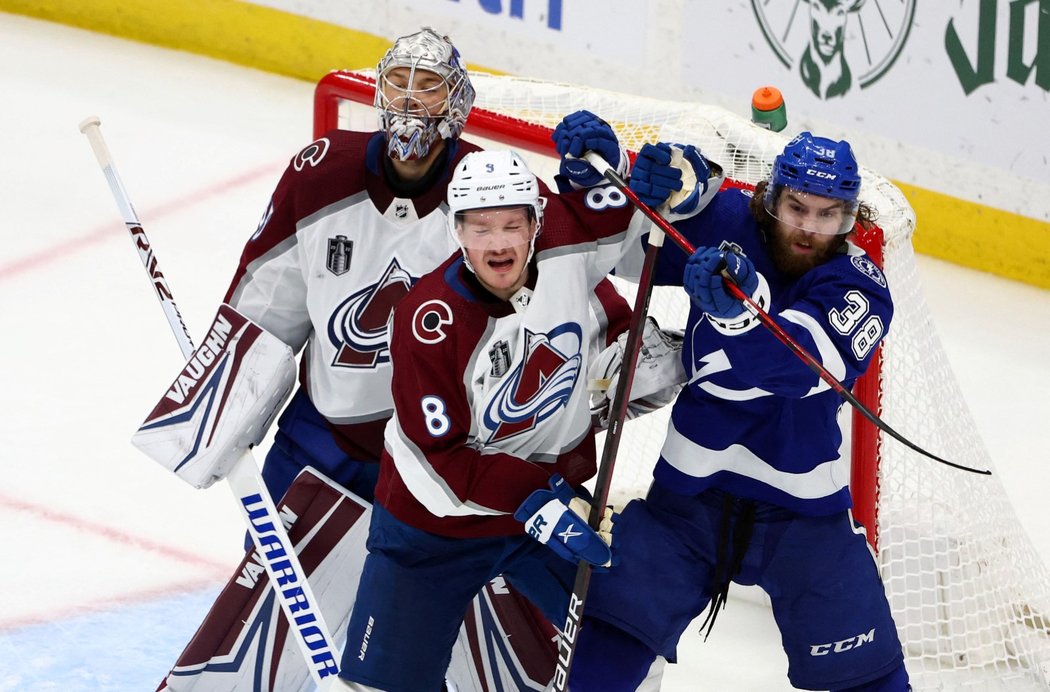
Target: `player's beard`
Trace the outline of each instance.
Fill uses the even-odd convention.
[[[794,249],[794,244],[800,237],[797,233],[785,231],[778,227],[776,222],[767,231],[767,236],[771,257],[774,264],[781,273],[792,279],[799,278],[811,269],[826,262],[839,252],[846,240],[846,235],[832,236],[825,244],[821,242],[821,236],[816,236],[817,240],[812,240],[812,252],[805,254],[801,254]]]

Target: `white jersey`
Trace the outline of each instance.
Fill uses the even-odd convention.
[[[391,189],[381,169],[386,160],[382,134],[334,131],[305,148],[292,161],[278,185],[259,228],[248,242],[225,301],[298,351],[306,347],[299,379],[317,410],[336,426],[362,459],[378,459],[381,442],[376,423],[388,418],[392,411],[388,323],[394,307],[420,277],[447,259],[456,247],[446,227],[446,189],[453,165],[477,146],[449,140],[445,163],[416,185],[417,191]]]

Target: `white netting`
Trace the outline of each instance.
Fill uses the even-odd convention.
[[[921,456],[883,434],[874,453],[880,457],[878,514],[880,567],[906,653],[914,689],[1047,689],[1050,685],[1050,593],[1048,573],[1023,530],[998,479],[954,470]],[[895,301],[895,315],[883,349],[880,408],[883,419],[909,439],[948,460],[973,467],[994,469],[961,395],[926,306],[911,244],[916,219],[902,193],[886,179],[864,168],[861,199],[877,210],[884,235],[884,266]],[[657,100],[590,88],[514,78],[474,75],[477,107],[553,128],[565,114],[585,107],[610,122],[628,148],[635,150],[644,142],[673,141],[695,144],[710,158],[722,164],[730,177],[753,184],[767,177],[773,159],[789,138],[760,128],[726,110],[702,104]],[[612,498],[621,500],[644,493],[665,433],[667,410],[627,423],[614,474]],[[656,288],[650,309],[664,327],[684,326],[687,304],[681,290]],[[535,172],[550,182],[557,167],[556,158],[525,154]],[[358,129],[375,129],[372,109],[362,109],[359,120],[344,125]],[[630,286],[621,286],[631,301]]]

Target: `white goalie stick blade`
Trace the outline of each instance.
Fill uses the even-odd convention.
[[[458,637],[447,676],[449,690],[460,692],[501,692],[505,690],[545,690],[554,673],[557,653],[558,632],[529,601],[508,585],[501,576],[488,584],[471,604]]]
[[[221,305],[204,341],[191,355],[177,378],[132,438],[132,443],[148,456],[195,487],[205,488],[224,478],[246,450],[260,441],[294,386],[296,371],[294,354],[288,346],[227,305]]]
[[[279,606],[270,580],[254,549],[248,552],[158,690],[209,692],[248,690],[259,692],[295,692],[315,689],[313,680]],[[324,621],[339,625],[333,634],[337,646],[341,646],[363,564],[371,510],[368,504],[312,468],[303,469],[277,506],[313,591]]]

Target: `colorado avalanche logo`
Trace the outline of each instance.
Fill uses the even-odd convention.
[[[521,363],[510,373],[491,399],[484,413],[484,427],[492,431],[486,442],[496,442],[532,429],[566,405],[572,394],[582,364],[582,330],[578,324],[566,323],[545,334],[535,334],[525,330],[525,353]]]
[[[315,168],[323,159],[329,150],[330,142],[327,138],[322,138],[308,145],[301,151],[297,155],[293,161],[293,167],[297,172],[301,172],[308,165]]]
[[[453,323],[452,311],[448,304],[443,301],[434,299],[427,301],[419,306],[413,316],[412,329],[414,337],[422,343],[430,345],[439,343],[445,339],[447,334],[444,328]]]
[[[400,266],[395,257],[391,262],[378,282],[352,295],[333,312],[328,324],[328,338],[338,351],[332,363],[333,367],[372,368],[389,362],[389,341],[388,322],[395,306],[409,292],[415,279]]]

